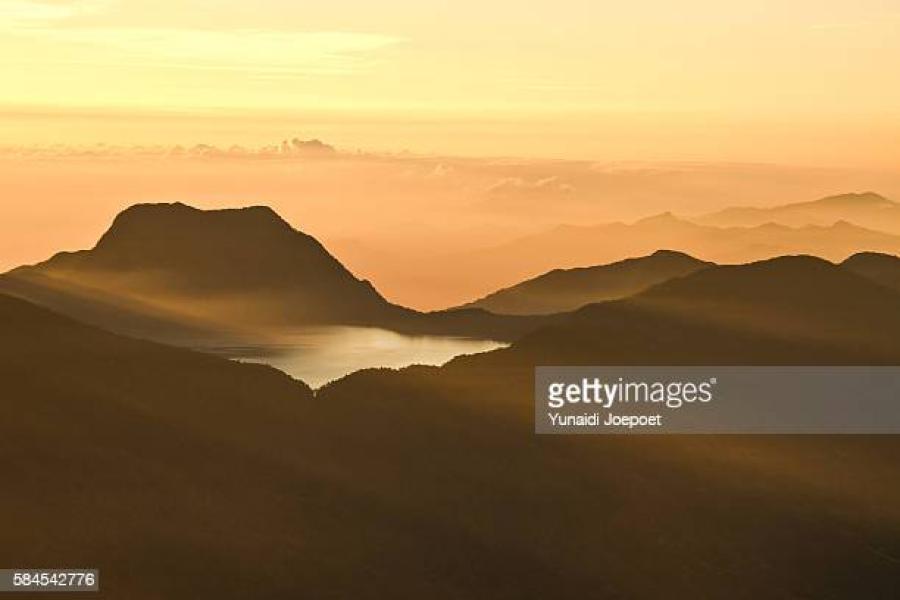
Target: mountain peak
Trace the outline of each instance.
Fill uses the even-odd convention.
[[[900,257],[889,254],[873,252],[861,252],[851,256],[841,263],[841,267],[894,290],[900,292]]]
[[[667,249],[660,249],[653,252],[650,256],[660,258],[687,258],[692,259],[695,258],[686,253],[680,251]]]
[[[858,193],[848,193],[830,196],[820,199],[814,203],[824,205],[854,207],[866,206],[877,207],[887,207],[897,205],[893,201],[877,193],[870,191]]]
[[[659,262],[676,262],[683,263],[706,264],[705,262],[687,253],[678,250],[660,249],[655,251],[650,255],[636,260]]]
[[[163,224],[172,224],[186,220],[241,219],[248,221],[253,220],[261,223],[267,221],[272,224],[288,225],[271,207],[261,205],[233,208],[206,210],[199,209],[181,202],[173,203],[142,203],[133,205],[120,212],[115,218],[111,230],[124,225],[140,224],[147,225],[156,223]]]
[[[101,253],[110,248],[122,251],[125,246],[134,248],[141,246],[146,252],[165,251],[165,246],[174,243],[188,243],[193,239],[199,242],[203,240],[225,243],[228,238],[235,240],[259,241],[267,236],[283,237],[299,234],[271,208],[264,206],[208,210],[202,210],[176,201],[176,203],[154,203],[136,204],[120,212],[115,218],[110,228],[100,239],[95,249]]]
[[[92,250],[61,255],[20,273],[22,277],[47,274],[106,290],[115,297],[178,299],[188,310],[199,301],[212,304],[216,299],[240,312],[243,306],[259,306],[253,314],[261,318],[276,317],[291,322],[367,320],[394,310],[370,284],[356,278],[313,237],[295,229],[270,208],[265,206],[212,210],[203,210],[181,203],[134,205],[122,211]],[[280,297],[286,306],[277,315],[266,307]]]
[[[900,203],[874,192],[868,191],[833,195],[810,201],[804,201],[768,207],[731,207],[699,218],[700,224],[724,227],[755,227],[770,221],[793,228],[813,226],[820,227],[830,226],[838,221],[844,221],[871,231],[881,231],[895,235],[900,233]],[[848,228],[843,223],[841,227]]]
[[[688,223],[681,219],[673,213],[669,211],[650,216],[639,220],[634,223],[636,225],[664,225],[683,224]]]
[[[890,254],[878,252],[866,251],[856,253],[844,260],[841,264],[844,265],[855,262],[872,261],[880,261],[900,264],[900,257]]]

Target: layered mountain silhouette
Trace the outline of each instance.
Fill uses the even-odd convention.
[[[534,436],[533,367],[539,364],[900,364],[900,294],[843,267],[808,257],[787,257],[748,265],[707,268],[655,285],[629,298],[593,304],[541,327],[506,349],[457,359],[445,366],[357,372],[312,394],[309,388],[266,366],[246,365],[109,333],[0,294],[0,407],[9,418],[0,421],[0,466],[15,483],[15,493],[0,495],[0,562],[7,564],[82,564],[100,568],[104,595],[123,598],[274,597],[583,598],[587,596],[752,599],[780,595],[833,598],[892,597],[896,582],[900,513],[896,436],[862,436]]]
[[[266,207],[204,211],[181,204],[136,205],[122,212],[92,250],[59,254],[44,263],[22,267],[0,277],[0,290],[119,333],[187,345],[202,345],[207,341],[256,340],[284,329],[315,324],[373,325],[409,333],[439,333],[505,340],[513,340],[547,322],[546,314],[574,309],[587,303],[628,296],[656,283],[688,273],[707,264],[673,251],[615,265],[567,270],[558,267],[590,265],[654,252],[662,245],[719,262],[740,262],[774,255],[811,253],[839,261],[863,249],[891,254],[900,251],[900,238],[841,222],[828,227],[793,228],[772,224],[750,228],[703,227],[666,213],[630,224],[559,228],[470,257],[485,274],[500,271],[507,277],[554,271],[454,310],[421,313],[390,303],[368,282],[354,276],[314,238],[295,229]]]
[[[485,355],[486,360],[559,364],[900,364],[900,293],[845,268],[814,257],[794,256],[735,266],[714,266],[659,284],[626,299],[588,305],[551,325],[528,335],[509,349]]]
[[[849,258],[841,264],[844,268],[894,290],[900,291],[900,260],[898,256],[874,253],[859,253]]]
[[[696,220],[701,224],[725,227],[752,227],[772,223],[796,227],[811,225],[828,226],[840,221],[847,221],[859,226],[900,235],[900,204],[873,192],[834,195],[810,202],[794,203],[767,208],[747,207],[733,207],[700,217]]]
[[[631,298],[629,303],[641,309],[691,322],[697,322],[736,332],[749,332],[780,340],[819,343],[832,347],[837,353],[854,352],[888,361],[900,358],[900,326],[899,295],[822,259],[805,256],[777,258],[745,265],[721,266],[683,278],[670,280]]]
[[[423,314],[393,304],[384,299],[369,282],[356,278],[314,238],[294,229],[268,207],[204,211],[178,203],[136,205],[122,212],[92,250],[58,254],[44,263],[15,269],[0,278],[0,290],[120,333],[185,344],[209,339],[256,338],[282,328],[319,324],[377,325],[417,333],[446,333],[508,339],[534,327],[528,320],[499,317],[477,309]]]
[[[627,297],[644,290],[656,284],[709,267],[711,263],[699,260],[680,252],[660,250],[647,257],[627,259],[613,264],[571,269],[556,269],[537,277],[493,293],[465,306],[485,309],[498,314],[547,314],[573,311],[587,304]]]
[[[699,258],[717,263],[745,263],[784,255],[807,254],[838,262],[859,251],[872,251],[890,254],[900,254],[900,237],[860,227],[845,221],[826,226],[791,227],[772,223],[751,227],[721,227],[696,224],[668,212],[631,223],[615,223],[589,226],[567,225],[512,241],[481,253],[456,257],[460,264],[471,264],[487,277],[511,279],[510,284],[559,268],[583,267],[618,261],[635,256],[648,255],[661,248],[683,252]]]
[[[364,441],[372,461],[404,464],[391,483],[399,488],[412,477],[436,498],[459,497],[460,484],[481,491],[464,495],[465,516],[504,539],[520,539],[522,523],[539,514],[535,535],[524,538],[547,549],[545,565],[566,559],[561,596],[579,597],[574,588],[597,590],[598,579],[608,581],[610,590],[628,597],[767,597],[774,590],[834,598],[884,595],[894,576],[896,537],[892,532],[879,542],[878,523],[884,524],[896,509],[873,509],[871,525],[829,506],[862,506],[900,496],[891,452],[900,442],[891,437],[655,437],[627,442],[602,436],[533,437],[533,367],[547,364],[616,365],[841,365],[900,364],[900,296],[843,268],[812,257],[786,257],[749,265],[712,267],[657,285],[628,299],[593,304],[498,351],[458,358],[439,369],[372,370],[353,374],[320,390],[331,419],[366,425],[361,397],[376,402],[383,411],[400,410],[408,417],[393,428],[389,443],[374,437]],[[428,428],[429,457],[410,456],[408,447],[424,437],[422,427]],[[604,547],[603,560],[586,565],[577,559],[587,548]],[[889,556],[861,550],[871,543]],[[641,557],[640,565],[614,556]],[[767,556],[765,561],[747,561],[746,556]],[[853,551],[836,540],[859,545]],[[519,499],[514,507],[506,505],[511,496]],[[729,582],[746,585],[736,592]],[[670,563],[676,546],[677,565]]]

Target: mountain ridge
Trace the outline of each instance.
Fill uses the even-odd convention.
[[[900,256],[869,252],[855,254],[841,263],[842,267],[896,291],[900,291]]]
[[[790,203],[768,207],[737,206],[698,216],[695,220],[700,224],[724,227],[733,226],[750,227],[769,221],[795,227],[807,225],[827,226],[842,220],[873,230],[894,234],[900,234],[900,204],[877,193],[869,191],[865,192],[833,195],[810,201]]]
[[[749,264],[714,266],[662,282],[628,298],[589,304],[530,333],[509,347],[478,356],[457,358],[449,364],[489,366],[528,364],[634,364],[638,365],[769,364],[900,364],[900,293],[833,263],[812,256],[787,256]]]
[[[463,307],[477,307],[501,314],[548,314],[571,311],[587,304],[629,296],[664,280],[682,275],[713,265],[681,252],[668,250],[658,250],[649,256],[635,257],[603,265],[565,269],[556,269],[514,285],[497,291],[465,305]]]
[[[482,272],[502,274],[501,282],[492,289],[483,291],[482,297],[499,289],[510,287],[558,268],[567,269],[606,264],[637,256],[646,256],[661,248],[682,252],[704,261],[720,264],[739,264],[785,255],[810,254],[838,262],[860,251],[872,251],[889,254],[900,254],[900,236],[866,228],[850,222],[793,227],[776,223],[765,223],[751,227],[723,227],[699,224],[670,213],[663,213],[630,223],[617,222],[594,225],[569,225],[526,236],[491,248],[485,252],[461,253],[453,258],[460,264],[470,264]]]

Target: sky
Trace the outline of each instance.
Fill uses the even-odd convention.
[[[562,225],[632,221],[665,211],[691,216],[735,205],[770,206],[848,192],[874,191],[900,200],[900,5],[897,0],[632,0],[628,2],[596,0],[328,0],[0,0],[0,271],[45,259],[57,251],[91,248],[117,213],[133,203],[179,201],[203,208],[268,205],[323,242],[360,277],[371,279],[389,298],[422,309],[466,301],[510,280],[490,280],[454,258],[461,252],[489,252],[498,245]],[[279,153],[279,143],[293,139],[321,139],[339,152],[314,158]],[[433,279],[424,278],[432,264],[459,265],[437,270]]]
[[[352,0],[313,2],[221,0],[0,0],[0,64],[5,78],[0,93],[2,144],[184,143],[261,144],[294,132],[323,137],[342,147],[435,153],[599,159],[768,161],[810,165],[896,167],[900,135],[900,9],[895,0],[760,0],[756,2],[637,0],[628,3],[591,0],[474,1]]]

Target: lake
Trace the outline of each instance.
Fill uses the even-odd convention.
[[[238,361],[268,364],[316,388],[357,370],[376,367],[399,368],[415,364],[440,365],[459,355],[488,351],[506,346],[500,342],[457,337],[426,335],[420,336],[406,335],[379,328],[347,326],[321,326],[306,328],[286,335],[285,340],[277,344],[264,344],[235,347],[223,347],[211,349],[216,353]]]

